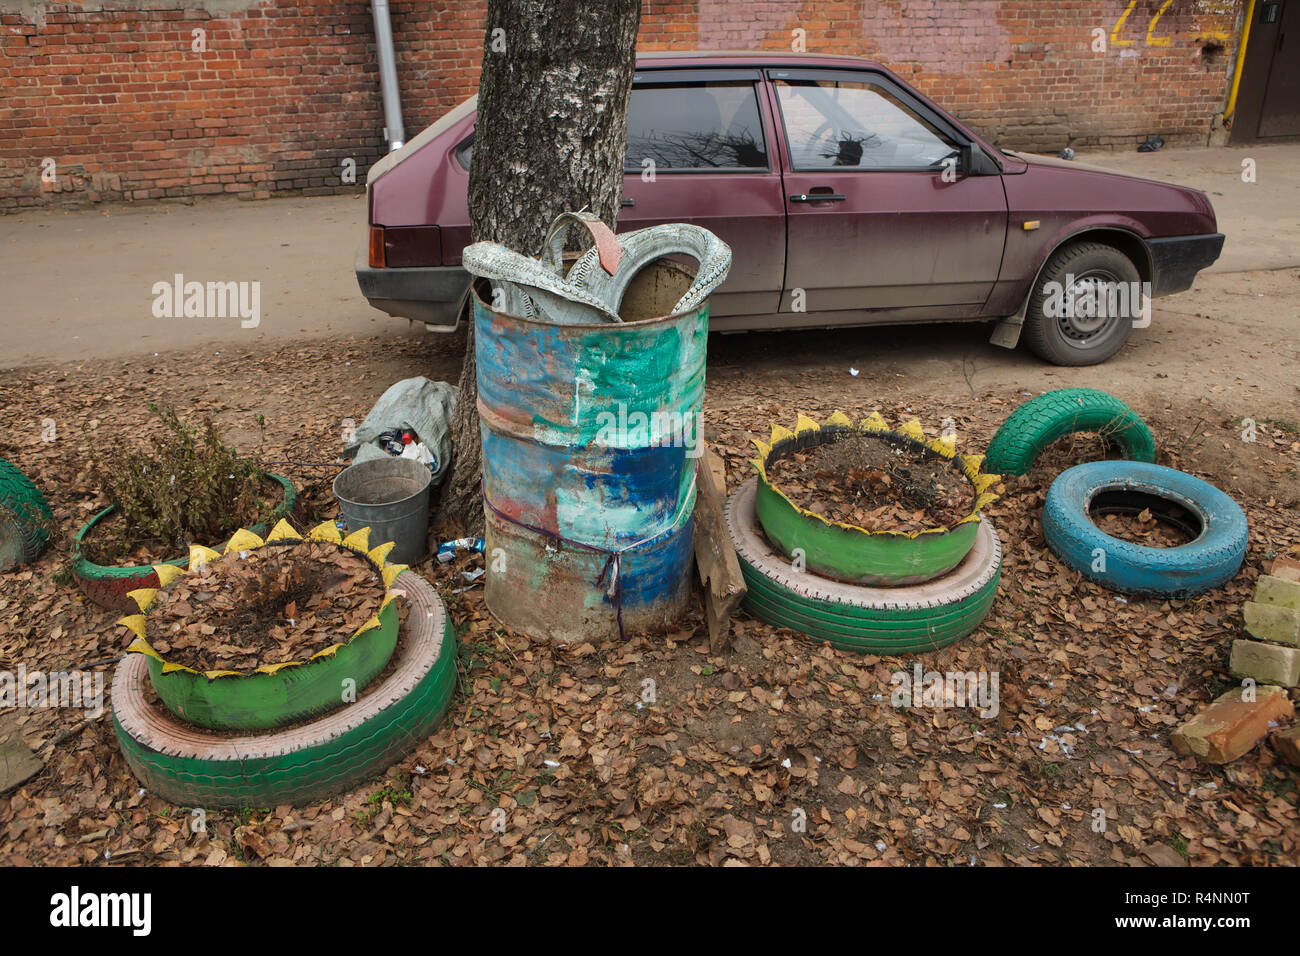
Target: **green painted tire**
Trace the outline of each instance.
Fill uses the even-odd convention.
[[[1029,471],[1040,453],[1059,438],[1078,432],[1096,432],[1116,442],[1130,460],[1152,463],[1155,456],[1154,440],[1146,423],[1122,401],[1109,393],[1090,388],[1069,388],[1050,391],[1030,399],[1015,410],[1003,423],[988,446],[985,462],[986,468],[1000,474],[1023,475]]]
[[[406,592],[411,609],[393,671],[363,697],[311,723],[255,736],[230,737],[200,730],[182,722],[146,695],[148,676],[143,655],[130,654],[117,666],[112,689],[114,728],[125,759],[143,786],[171,802],[185,807],[220,808],[266,807],[314,802],[352,788],[377,775],[432,734],[448,710],[456,688],[456,643],[450,620],[433,586],[410,570],[399,576],[394,585]]]
[[[944,532],[925,533],[913,537],[897,534],[869,534],[819,522],[800,514],[767,483],[759,481],[756,494],[757,517],[767,537],[786,555],[792,555],[795,548],[803,549],[807,570],[841,581],[870,586],[890,586],[920,583],[943,575],[958,565],[974,545],[979,525],[975,521],[958,525]]]
[[[0,458],[0,572],[34,560],[47,542],[54,525],[53,515],[43,495],[26,475],[10,462]]]
[[[727,505],[727,520],[748,590],[743,605],[756,618],[778,627],[787,627],[846,650],[888,655],[928,651],[949,645],[973,632],[985,618],[995,598],[1000,577],[1001,549],[997,534],[986,519],[981,519],[974,546],[957,568],[941,578],[921,584],[896,587],[863,587],[830,580],[792,569],[789,561],[766,542],[757,529],[755,506],[756,479],[751,479],[733,494]]]
[[[79,530],[74,539],[71,553],[73,574],[82,590],[91,601],[104,608],[124,614],[136,613],[136,604],[126,595],[133,590],[159,587],[159,580],[152,566],[102,566],[91,561],[83,554],[83,540],[102,521],[107,519],[115,509],[110,505],[95,515]],[[282,476],[268,472],[266,476],[280,484],[285,496],[272,515],[272,523],[290,514],[297,502],[297,493],[291,482]],[[190,558],[186,555],[157,563],[185,568]],[[256,534],[265,534],[271,525],[260,523],[249,528]]]
[[[163,674],[163,663],[155,657],[146,657],[151,684],[166,707],[182,719],[201,727],[222,730],[265,730],[327,712],[343,704],[344,679],[355,681],[351,688],[357,695],[384,669],[393,653],[398,637],[398,606],[391,602],[379,612],[381,626],[362,633],[331,656],[320,657],[296,667],[286,667],[274,673],[256,673],[210,679],[200,673],[178,669]]]
[[[766,537],[780,553],[790,558],[800,551],[804,568],[815,574],[854,585],[884,587],[918,584],[940,577],[958,566],[976,541],[980,508],[996,497],[987,488],[998,476],[982,473],[979,456],[956,456],[950,444],[942,455],[935,442],[925,441],[918,421],[890,431],[877,414],[855,427],[844,416],[819,424],[803,417],[794,432],[773,430],[772,444],[758,442],[756,515]],[[796,505],[768,475],[768,467],[786,456],[865,433],[926,460],[942,462],[962,476],[972,490],[973,509],[962,522],[913,535],[888,531],[875,531],[827,520]]]

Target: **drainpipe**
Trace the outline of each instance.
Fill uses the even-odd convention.
[[[372,0],[372,4],[385,124],[384,133],[391,151],[398,149],[404,144],[405,138],[400,103],[399,90],[388,4],[387,0]]]
[[[1223,116],[1223,122],[1228,122],[1232,117],[1236,107],[1240,82],[1244,66],[1244,61],[1255,5],[1255,0],[1249,0],[1245,13],[1228,100]]]

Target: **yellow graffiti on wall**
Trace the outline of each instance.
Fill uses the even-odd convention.
[[[1167,36],[1156,36],[1155,33],[1158,22],[1175,0],[1165,0],[1148,22],[1144,45],[1156,47],[1169,47],[1172,40]],[[1113,47],[1132,47],[1136,41],[1130,39],[1122,39],[1121,35],[1130,16],[1138,4],[1139,0],[1131,0],[1114,25],[1110,34],[1110,42]],[[1207,39],[1225,41],[1233,38],[1230,31],[1207,31],[1199,35]]]

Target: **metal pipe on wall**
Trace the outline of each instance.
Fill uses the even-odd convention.
[[[385,123],[385,135],[391,151],[401,148],[405,140],[388,2],[384,0],[372,0],[372,9],[375,26],[376,43]]]

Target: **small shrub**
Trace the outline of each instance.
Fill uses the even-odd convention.
[[[151,438],[149,449],[127,451],[96,466],[97,479],[122,519],[123,537],[129,541],[158,540],[182,552],[190,543],[217,544],[239,529],[268,519],[280,501],[280,489],[266,479],[259,459],[241,456],[223,443],[214,423],[206,416],[199,429],[180,420],[173,407],[160,408],[152,403],[148,406],[163,424],[163,430]]]

